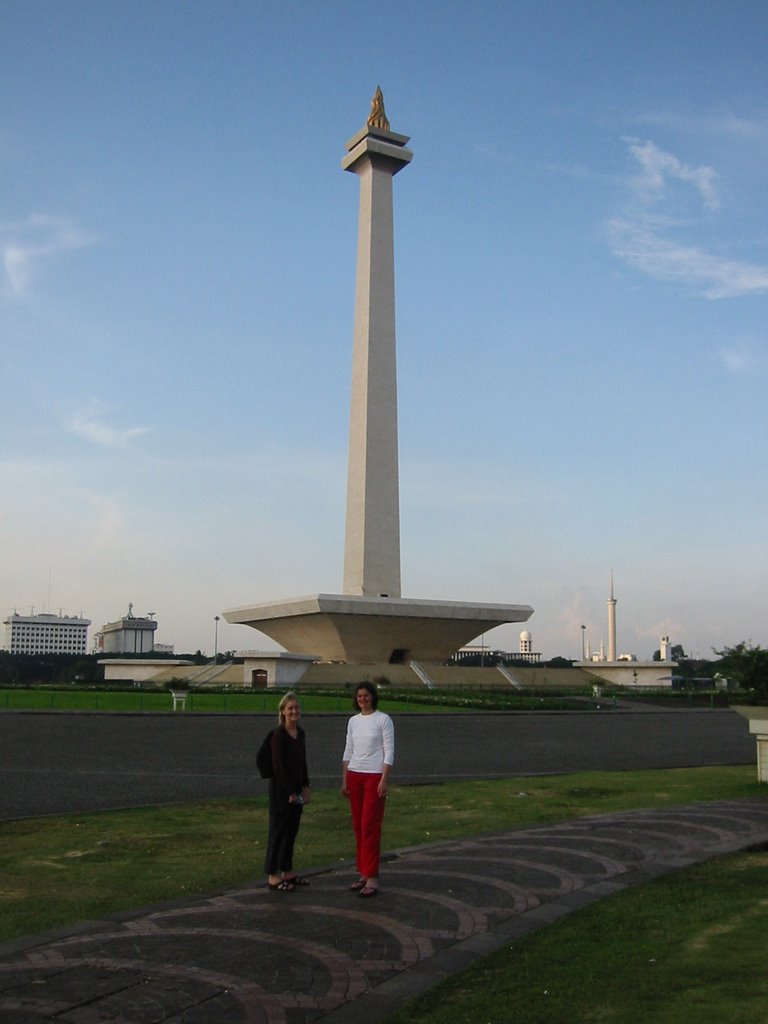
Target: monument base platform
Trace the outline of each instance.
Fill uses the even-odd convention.
[[[443,663],[460,648],[487,631],[501,624],[527,621],[534,609],[527,605],[503,605],[341,595],[319,594],[226,610],[222,614],[228,623],[248,625],[265,634],[292,653],[314,655],[319,661],[358,664],[376,662],[394,664],[410,662]]]

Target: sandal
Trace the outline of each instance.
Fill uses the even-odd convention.
[[[283,879],[276,883],[267,882],[268,887],[271,891],[288,892],[294,892],[295,886],[292,880]]]
[[[310,886],[310,881],[303,876],[299,875],[295,875],[283,880],[293,885],[302,887],[306,886]]]
[[[349,891],[354,892],[359,892],[366,887],[367,883],[367,879],[361,878],[349,885]]]
[[[370,898],[376,896],[378,893],[378,888],[373,887],[366,885],[358,891],[358,896],[362,898]]]

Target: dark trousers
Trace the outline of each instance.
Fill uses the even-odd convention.
[[[270,780],[269,807],[269,830],[265,862],[265,872],[272,875],[293,871],[293,855],[295,842],[298,832],[303,809],[302,805],[288,802],[290,794],[275,785],[274,780]]]

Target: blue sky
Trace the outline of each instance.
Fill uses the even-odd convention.
[[[767,645],[768,267],[768,3],[755,2],[378,2],[236,2],[232,0],[5,0],[0,9],[0,350],[0,610],[84,612],[97,627],[128,609],[158,613],[158,641],[213,652],[214,616],[230,606],[341,589],[358,182],[339,168],[345,142],[364,124],[375,86],[381,84],[392,129],[410,136],[415,160],[395,181],[403,593],[412,598],[530,603],[535,650],[577,658],[583,623],[593,649],[605,638],[609,572],[615,571],[619,651],[649,658],[663,633],[701,657],[744,638]],[[270,646],[254,631],[221,622],[218,649]],[[519,626],[489,633],[485,642],[516,650]]]

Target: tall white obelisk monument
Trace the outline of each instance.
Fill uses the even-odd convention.
[[[404,147],[410,138],[390,131],[380,87],[376,89],[367,125],[346,144],[348,152],[341,167],[358,175],[360,183],[352,381],[343,592],[349,595],[397,598],[401,597],[395,295],[393,212],[393,177],[412,160],[412,152]]]
[[[386,117],[381,90],[377,88],[366,125],[347,143],[342,167],[360,178],[353,362],[343,594],[319,593],[229,609],[223,613],[227,622],[249,625],[271,637],[289,651],[324,661],[358,664],[442,663],[464,644],[503,623],[527,621],[532,612],[531,606],[405,598],[401,597],[393,211],[393,177],[413,159],[406,145],[410,138],[392,132]]]

